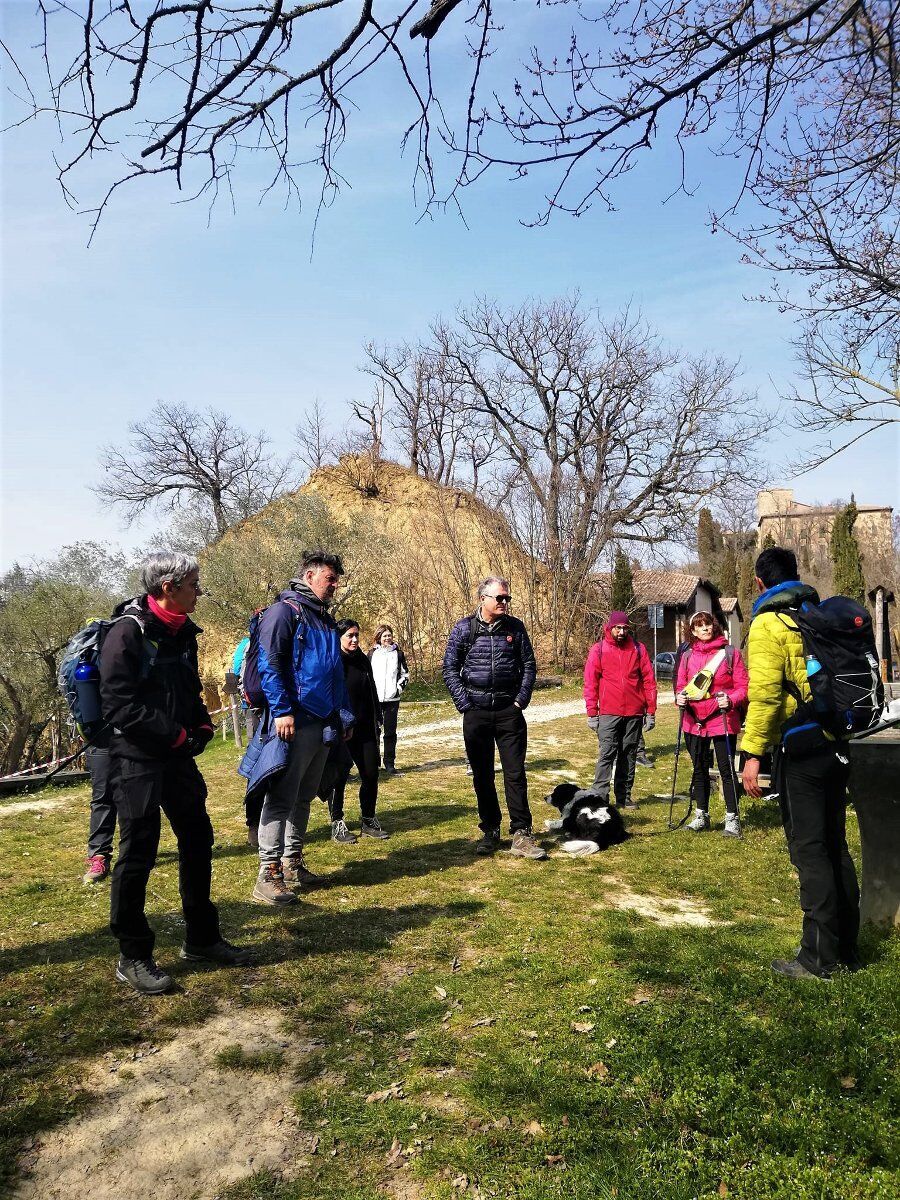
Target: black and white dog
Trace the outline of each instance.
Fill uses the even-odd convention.
[[[581,789],[575,783],[564,783],[556,786],[544,799],[560,811],[560,819],[546,822],[546,829],[560,832],[563,836],[562,848],[572,856],[586,856],[622,842],[630,836],[625,829],[620,812],[615,808],[603,803],[599,796],[587,789]]]

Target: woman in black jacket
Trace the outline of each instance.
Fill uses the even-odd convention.
[[[350,706],[356,718],[351,738],[340,746],[341,755],[336,783],[329,802],[333,840],[345,844],[355,843],[357,838],[348,828],[344,819],[344,792],[351,768],[355,763],[360,777],[361,836],[382,839],[389,837],[375,816],[380,762],[379,741],[381,710],[369,659],[359,648],[360,629],[358,623],[350,619],[343,619],[337,623]]]

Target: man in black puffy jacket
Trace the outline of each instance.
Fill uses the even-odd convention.
[[[491,575],[479,585],[479,606],[475,613],[459,621],[451,630],[443,664],[443,678],[457,708],[463,715],[463,733],[477,799],[482,836],[476,844],[476,853],[493,854],[500,846],[501,813],[494,778],[494,744],[498,750],[503,771],[505,796],[509,813],[513,854],[532,859],[548,857],[532,836],[532,819],[528,804],[525,765],[527,730],[524,711],[530,701],[536,675],[535,654],[523,623],[508,614],[511,597],[507,580]]]
[[[147,995],[169,991],[173,982],[153,959],[154,935],[144,913],[148,878],[155,863],[161,828],[161,812],[165,812],[178,842],[179,888],[185,922],[184,960],[243,966],[250,955],[221,939],[216,908],[210,900],[212,828],[205,806],[207,788],[194,760],[213,736],[212,722],[202,699],[197,656],[198,627],[189,619],[201,593],[197,561],[185,555],[161,553],[149,556],[140,572],[146,593],[118,607],[100,652],[100,687],[103,717],[113,731],[110,742],[110,779],[120,827],[119,849],[111,883],[111,930],[121,946],[115,977]]]

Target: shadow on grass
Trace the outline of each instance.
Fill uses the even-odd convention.
[[[380,797],[382,805],[377,814],[391,834],[398,834],[423,828],[426,829],[452,820],[459,816],[463,806],[459,804],[437,803],[416,803],[386,808],[385,803],[387,797],[382,790]],[[345,797],[345,812],[351,828],[358,819],[358,802],[355,788],[348,787]],[[326,823],[308,832],[305,840],[307,844],[329,841],[331,836],[331,826]],[[316,810],[313,809],[312,822],[317,819]],[[327,823],[327,809],[323,810],[323,816]],[[408,847],[405,853],[415,853]]]
[[[474,839],[454,838],[412,847],[399,847],[382,856],[367,858],[350,859],[338,870],[324,877],[324,885],[331,888],[365,886],[387,883],[398,879],[421,877],[446,868],[467,864],[474,859]]]
[[[466,900],[449,902],[443,905],[421,904],[390,907],[375,906],[344,912],[329,910],[312,911],[301,906],[296,919],[292,915],[285,923],[285,928],[295,940],[296,949],[308,956],[318,956],[355,951],[369,951],[387,948],[401,934],[441,920],[472,920],[485,906],[481,901]],[[272,961],[279,961],[280,956],[276,953]],[[265,961],[261,956],[255,955],[259,962]]]

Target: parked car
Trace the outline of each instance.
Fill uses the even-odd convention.
[[[674,675],[675,665],[675,653],[664,651],[658,653],[654,660],[654,669],[657,680],[672,680]]]

